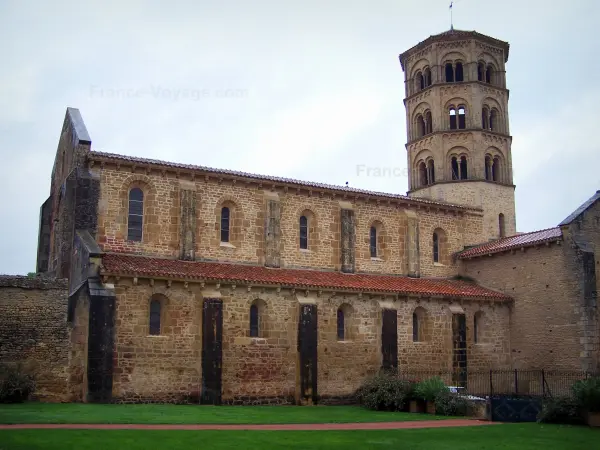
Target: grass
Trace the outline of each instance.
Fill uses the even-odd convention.
[[[96,404],[80,404],[24,403],[22,404],[0,405],[0,424],[62,424],[67,423],[80,424],[253,424],[334,423],[377,422],[447,419],[447,417],[397,412],[372,411],[354,406],[317,406],[309,407],[287,406],[219,406],[144,404],[126,405]]]
[[[106,431],[84,430],[0,430],[0,450],[40,449],[49,450],[77,449],[82,450],[103,448],[135,450],[140,449],[206,448],[213,450],[238,448],[248,450],[263,449],[325,449],[330,450],[355,448],[362,449],[429,450],[473,450],[489,449],[512,450],[589,450],[597,447],[600,431],[587,428],[537,424],[531,423],[462,428],[374,431],[140,431],[128,430]]]

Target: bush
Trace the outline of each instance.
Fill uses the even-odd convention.
[[[542,408],[537,418],[539,423],[571,424],[581,424],[583,421],[580,412],[580,408],[576,399],[571,397],[560,397],[558,398],[551,398],[544,401]]]
[[[437,394],[435,398],[435,413],[439,415],[452,416],[466,416],[468,411],[469,405],[467,400],[459,395],[446,390]]]
[[[35,390],[35,381],[33,376],[24,372],[21,367],[9,367],[3,369],[0,374],[0,403],[20,403],[26,401]]]
[[[414,394],[418,398],[426,401],[433,402],[435,401],[437,396],[444,393],[449,392],[449,391],[444,382],[440,377],[433,377],[420,382],[416,385]]]
[[[580,408],[587,412],[600,412],[600,377],[594,377],[576,382],[572,387],[573,396]]]
[[[367,409],[377,410],[398,411],[404,409],[405,405],[410,399],[413,389],[413,383],[398,378],[392,374],[380,373],[366,381],[358,390],[356,394],[360,404]]]

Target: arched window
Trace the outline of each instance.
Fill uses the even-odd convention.
[[[505,236],[505,218],[503,213],[500,213],[499,216],[499,234],[500,238],[506,237]]]
[[[421,90],[425,88],[425,82],[423,74],[420,71],[417,75],[418,89]]]
[[[485,75],[485,67],[484,63],[480,62],[477,67],[478,75],[478,81],[484,81]]]
[[[430,159],[427,164],[427,174],[428,184],[432,184],[435,183],[435,173],[434,160]]]
[[[425,123],[424,119],[422,115],[418,115],[420,116],[417,116],[417,127],[418,137],[423,137],[426,133]]]
[[[142,241],[143,217],[143,199],[144,195],[142,190],[139,188],[132,188],[129,193],[128,223],[128,235],[127,239],[131,241]]]
[[[489,110],[485,107],[483,107],[482,110],[482,128],[485,130],[489,129]]]
[[[375,259],[378,255],[377,254],[377,230],[375,226],[371,226],[370,229],[370,256]]]
[[[426,165],[422,160],[419,164],[419,183],[420,187],[426,186],[428,184],[427,181],[427,169]]]
[[[426,126],[426,132],[427,134],[432,133],[432,116],[431,111],[427,111],[425,116]]]
[[[489,125],[489,129],[493,131],[499,131],[498,128],[498,112],[496,109],[492,109],[490,115]]]
[[[227,207],[223,207],[221,211],[221,242],[225,242],[225,243],[229,242],[230,238],[230,209]]]
[[[450,129],[457,129],[457,119],[456,110],[454,107],[450,107],[449,110]]]
[[[305,215],[301,216],[299,221],[300,239],[300,249],[308,249],[308,219]]]
[[[445,78],[446,82],[454,82],[454,71],[452,63],[447,63],[445,66]]]
[[[156,299],[152,299],[150,303],[149,324],[149,335],[160,335],[161,331],[161,304],[160,300]]]
[[[433,259],[434,263],[438,263],[440,254],[439,253],[439,237],[437,232],[433,232]]]
[[[413,312],[412,318],[413,338],[413,342],[419,342],[419,318],[417,312]]]
[[[463,72],[463,66],[461,62],[457,62],[455,68],[455,80],[456,82],[460,82],[464,81]]]
[[[425,87],[426,87],[430,86],[432,82],[431,77],[431,70],[428,68],[427,67],[424,71]]]
[[[259,337],[259,310],[257,304],[252,304],[250,307],[250,337]]]
[[[460,178],[461,180],[468,179],[467,163],[467,159],[466,156],[461,156],[460,161]]]
[[[451,159],[452,179],[453,180],[458,180],[459,178],[459,166],[458,161],[456,156],[455,156]]]
[[[494,181],[501,181],[499,180],[500,170],[500,161],[498,157],[495,157],[492,162],[491,167],[491,179]]]
[[[493,69],[491,65],[488,65],[488,66],[485,73],[485,82],[489,84],[493,83],[492,82],[492,79]]]
[[[488,182],[492,180],[492,160],[490,156],[486,154],[485,159],[485,178]]]
[[[344,312],[340,306],[337,311],[337,339],[340,340],[344,340],[345,338],[345,321]]]
[[[466,112],[464,107],[460,106],[458,110],[458,128],[461,129],[465,129],[466,127]]]

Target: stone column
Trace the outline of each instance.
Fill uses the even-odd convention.
[[[180,185],[180,202],[181,206],[180,213],[180,252],[179,259],[191,261],[195,260],[196,226],[196,187],[194,182],[181,180]]]
[[[407,233],[405,241],[406,243],[405,253],[406,257],[406,272],[408,276],[417,278],[420,277],[420,260],[419,237],[419,226],[417,214],[413,211],[406,210],[405,212],[407,216]]]
[[[355,273],[355,243],[356,239],[355,224],[355,216],[352,204],[348,202],[340,202],[341,214],[340,229],[341,227],[340,239],[341,271],[345,273]]]
[[[281,207],[279,197],[275,192],[265,192],[265,207],[266,211],[265,216],[265,224],[264,228],[265,238],[265,266],[277,268],[281,266],[281,252],[280,248],[281,232]]]

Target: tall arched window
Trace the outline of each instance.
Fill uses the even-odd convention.
[[[144,195],[142,190],[139,188],[132,188],[129,193],[128,223],[128,235],[127,239],[131,241],[142,241],[143,217],[143,199]]]
[[[425,121],[422,115],[418,115],[417,118],[417,129],[418,137],[423,137],[426,133]]]
[[[456,82],[460,82],[464,81],[463,70],[463,66],[461,62],[457,62],[455,68],[455,80]]]
[[[341,307],[337,309],[337,339],[340,340],[344,340],[345,338],[345,320],[344,313]]]
[[[459,168],[459,164],[456,156],[453,156],[451,160],[452,180],[458,180],[459,178],[460,169]]]
[[[305,215],[301,216],[299,221],[300,237],[300,249],[308,249],[308,219]]]
[[[499,237],[501,238],[505,237],[505,218],[503,213],[500,213],[499,216]]]
[[[487,107],[483,107],[482,110],[482,128],[485,130],[489,129],[489,111]]]
[[[439,261],[439,237],[437,232],[433,232],[433,261],[436,263],[440,262]]]
[[[229,242],[230,238],[230,209],[227,207],[223,207],[221,211],[221,242],[225,242],[225,243]]]
[[[445,66],[445,78],[446,82],[454,82],[454,71],[452,63],[447,63]]]
[[[435,183],[435,169],[434,162],[431,158],[427,163],[427,176],[428,184],[432,184]]]
[[[413,338],[413,342],[419,342],[419,318],[417,313],[413,312],[412,318]]]
[[[425,116],[426,126],[426,132],[427,134],[432,133],[432,116],[431,111],[427,111]]]
[[[478,81],[484,81],[485,77],[485,67],[484,63],[480,62],[477,67],[478,75]]]
[[[460,106],[458,110],[458,128],[461,129],[465,129],[466,127],[466,112],[465,108],[466,107]]]
[[[452,108],[449,108],[449,113],[450,129],[457,129],[457,119],[456,110],[454,107],[450,107]]]
[[[493,131],[499,131],[498,122],[498,112],[496,109],[492,109],[490,115],[489,125],[489,129]]]
[[[377,254],[377,230],[375,226],[371,226],[370,229],[370,256],[375,259],[378,255]]]
[[[485,159],[485,178],[488,182],[492,180],[492,160],[490,156],[486,154]]]
[[[488,65],[485,74],[485,82],[490,84],[492,83],[492,79],[493,69],[491,65]]]
[[[426,87],[430,86],[432,82],[431,77],[431,70],[428,68],[427,67],[424,71],[425,87]]]
[[[500,161],[498,157],[495,157],[492,162],[491,169],[491,177],[493,181],[501,181],[499,180],[500,170]]]
[[[150,303],[149,320],[149,335],[160,335],[161,331],[161,304],[160,300],[156,299],[152,299]]]
[[[427,185],[427,168],[425,162],[421,161],[418,166],[419,174],[419,183],[420,187],[423,187]]]
[[[417,75],[417,79],[418,89],[421,90],[425,88],[425,82],[423,74],[420,71]]]
[[[250,307],[250,337],[259,337],[259,310],[257,304],[252,304]]]
[[[466,156],[461,156],[460,161],[460,178],[461,180],[468,179],[468,169],[467,165],[468,165]]]

